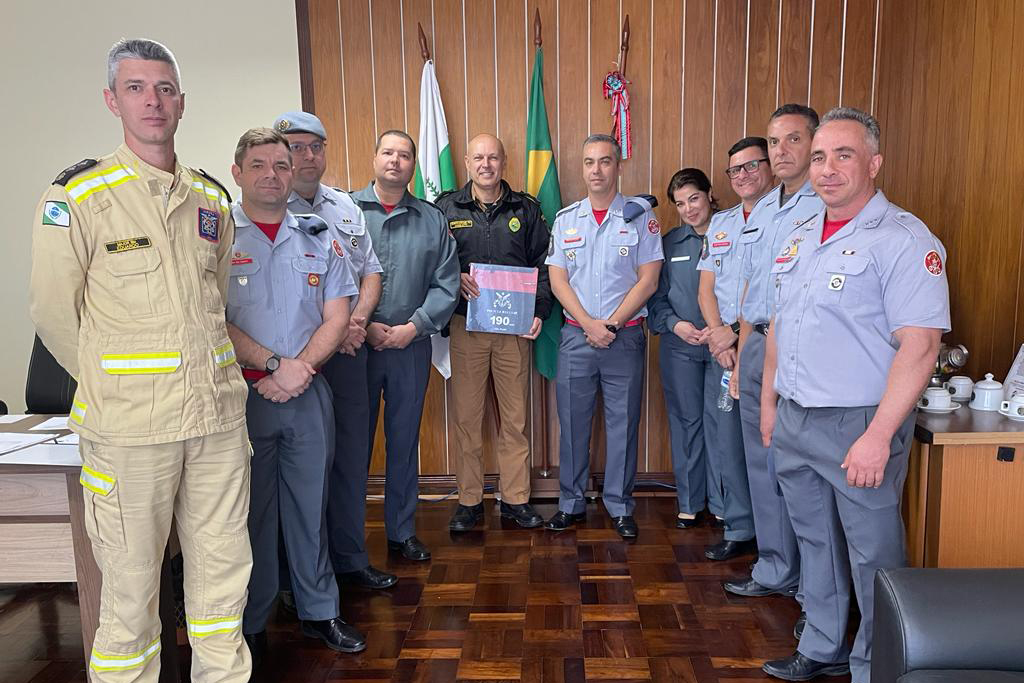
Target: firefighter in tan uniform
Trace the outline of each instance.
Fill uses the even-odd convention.
[[[120,40],[108,56],[109,89],[104,92],[108,108],[122,120],[125,143],[107,157],[78,163],[60,175],[41,201],[34,225],[30,309],[40,337],[61,365],[79,381],[68,425],[80,435],[86,526],[103,577],[99,622],[88,666],[92,682],[158,681],[161,626],[157,611],[160,567],[173,515],[184,554],[187,626],[193,652],[192,681],[248,681],[251,660],[240,629],[252,559],[246,526],[249,503],[249,447],[244,418],[247,392],[225,325],[225,302],[233,236],[229,197],[216,180],[176,162],[173,137],[184,106],[175,59],[162,45],[146,40]]]

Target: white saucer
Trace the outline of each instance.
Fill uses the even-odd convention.
[[[959,409],[961,405],[955,403],[947,407],[927,407],[918,403],[917,408],[922,411],[929,413],[942,414],[949,414]]]
[[[1007,412],[1005,412],[1000,409],[998,412],[1005,417],[1013,421],[1024,422],[1024,416],[1016,415],[1011,414]]]

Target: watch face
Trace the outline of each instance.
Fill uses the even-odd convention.
[[[269,372],[275,372],[279,368],[280,362],[276,356],[272,356],[267,360],[266,365],[266,370]]]

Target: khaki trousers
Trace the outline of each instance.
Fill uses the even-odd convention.
[[[450,326],[450,350],[456,436],[459,448],[456,460],[456,471],[460,504],[470,506],[482,502],[484,469],[482,446],[482,426],[488,376],[493,377],[500,418],[500,427],[496,446],[502,501],[509,504],[527,503],[530,495],[530,453],[526,430],[527,395],[530,367],[530,341],[514,335],[473,332],[465,331],[466,317],[457,315],[452,318]]]
[[[161,565],[173,515],[184,558],[184,581],[188,636],[193,650],[192,681],[205,683],[248,682],[251,668],[250,655],[241,634],[242,615],[252,561],[247,531],[251,452],[245,426],[227,432],[165,444],[126,447],[102,445],[84,438],[80,439],[86,527],[102,577],[99,623],[89,664],[90,681],[108,683],[153,682],[158,681],[161,624],[158,613],[159,584]]]

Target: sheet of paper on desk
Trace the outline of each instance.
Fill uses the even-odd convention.
[[[1014,361],[1004,382],[1004,399],[1008,400],[1015,394],[1024,394],[1024,345],[1022,345]]]
[[[79,448],[73,446],[50,443],[42,443],[11,453],[0,455],[0,465],[12,464],[31,465],[82,466]]]
[[[27,415],[19,415],[0,415],[0,424],[11,424],[16,423],[30,416]]]
[[[34,433],[0,433],[0,455],[4,455],[16,450],[20,449],[50,440],[54,438],[54,434]]]
[[[50,418],[42,423],[31,428],[32,431],[49,430],[49,431],[60,430],[64,430],[68,429],[67,423],[68,417],[66,416],[59,416]]]
[[[79,445],[80,441],[79,435],[75,433],[71,433],[66,435],[60,436],[55,439],[55,443],[63,445],[71,445],[75,446]]]

